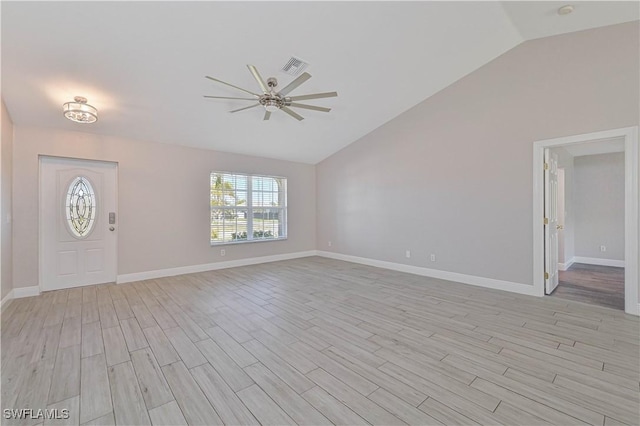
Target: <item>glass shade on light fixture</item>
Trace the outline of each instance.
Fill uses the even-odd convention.
[[[281,108],[280,107],[280,106],[276,100],[272,99],[268,99],[264,101],[264,106],[267,112],[272,112],[276,111]]]
[[[87,98],[76,96],[73,102],[68,102],[63,105],[63,113],[66,118],[77,123],[93,123],[97,121],[97,109],[87,103]]]

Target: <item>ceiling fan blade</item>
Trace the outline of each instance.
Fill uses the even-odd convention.
[[[321,98],[336,97],[338,96],[337,92],[326,92],[324,93],[320,93],[304,95],[290,97],[291,101],[304,100],[317,99]]]
[[[204,95],[205,98],[223,99],[238,100],[245,100],[254,101],[257,99],[255,98],[244,98],[228,97],[214,96]]]
[[[302,74],[278,92],[278,94],[284,96],[311,78],[310,74],[306,72]]]
[[[281,109],[283,111],[299,121],[305,120],[303,119],[305,118],[301,116],[290,109],[286,107],[283,106]]]
[[[289,106],[319,111],[324,112],[330,112],[331,108],[322,107],[309,105],[305,104],[295,103],[291,103]]]
[[[233,113],[241,111],[248,109],[253,108],[260,105],[259,103],[246,107],[230,111],[230,113]]]
[[[265,94],[269,92],[268,88],[264,81],[260,75],[256,67],[252,65],[247,65],[247,66],[254,77],[260,86],[262,90]]]
[[[266,121],[270,119],[271,113],[270,111],[265,111],[265,115],[264,116],[263,121]]]
[[[234,85],[215,78],[209,76],[205,76],[205,78],[221,83],[234,88],[250,94],[256,97],[257,97],[261,96],[257,94],[248,90],[244,89]]]

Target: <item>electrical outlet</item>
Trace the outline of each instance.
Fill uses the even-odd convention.
[[[410,258],[411,257],[411,253],[410,250],[406,250],[405,254],[406,258]]]
[[[226,250],[225,249],[221,249],[220,251],[220,255],[223,256],[227,255],[226,254]]]
[[[331,247],[332,246],[332,242],[330,241],[328,241],[328,246]]]
[[[600,252],[606,252],[606,246],[602,245],[600,247]]]
[[[430,260],[433,262],[437,261],[436,260],[436,256],[435,254],[431,254],[430,256]]]

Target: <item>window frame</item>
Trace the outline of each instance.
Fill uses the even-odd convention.
[[[254,173],[234,172],[215,170],[210,172],[209,176],[210,180],[210,210],[209,214],[210,222],[210,234],[213,229],[212,216],[213,210],[231,211],[247,210],[247,238],[228,241],[215,241],[210,238],[210,246],[218,246],[251,243],[282,241],[288,239],[288,178],[284,176],[280,176]],[[214,175],[229,175],[246,178],[247,180],[247,186],[246,190],[239,190],[247,193],[246,205],[220,206],[213,206],[211,203],[211,183]],[[280,220],[281,225],[284,235],[276,238],[254,238],[253,235],[254,210],[261,210],[264,209],[276,209],[282,212]],[[253,206],[253,178],[270,178],[276,180],[281,180],[284,188],[278,190],[278,195],[282,200],[282,205],[277,207]],[[254,191],[257,192],[274,192],[272,191]],[[234,191],[238,192],[238,188],[234,188]]]

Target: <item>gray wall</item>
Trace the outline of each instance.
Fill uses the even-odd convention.
[[[12,158],[13,136],[13,124],[3,101],[1,102],[1,136],[0,165],[1,182],[0,185],[0,219],[1,227],[0,232],[1,236],[0,257],[0,277],[1,281],[0,292],[1,299],[9,294],[13,288],[12,273],[12,226],[9,220],[12,212]]]
[[[532,143],[537,140],[639,125],[639,28],[636,22],[534,40],[523,43],[328,158],[317,166],[318,248],[345,254],[527,284],[533,283],[532,190]],[[410,259],[403,257],[407,248],[413,253]],[[429,262],[430,253],[436,254],[437,262]]]
[[[315,226],[316,218],[315,171],[312,165],[163,144],[84,133],[16,126],[14,134],[14,177],[13,198],[15,214],[13,231],[14,239],[14,287],[38,286],[38,155],[45,155],[114,161],[119,163],[119,195],[118,274],[124,274],[255,257],[315,250]],[[230,245],[225,246],[226,256],[220,257],[220,246],[210,247],[209,177],[212,170],[225,170],[278,175],[288,177],[288,240]]]
[[[575,184],[574,189],[575,221],[575,256],[617,260],[624,260],[624,209],[625,189],[624,176],[625,172],[624,153],[605,154],[574,157]],[[606,252],[600,252],[600,245],[606,246]]]

